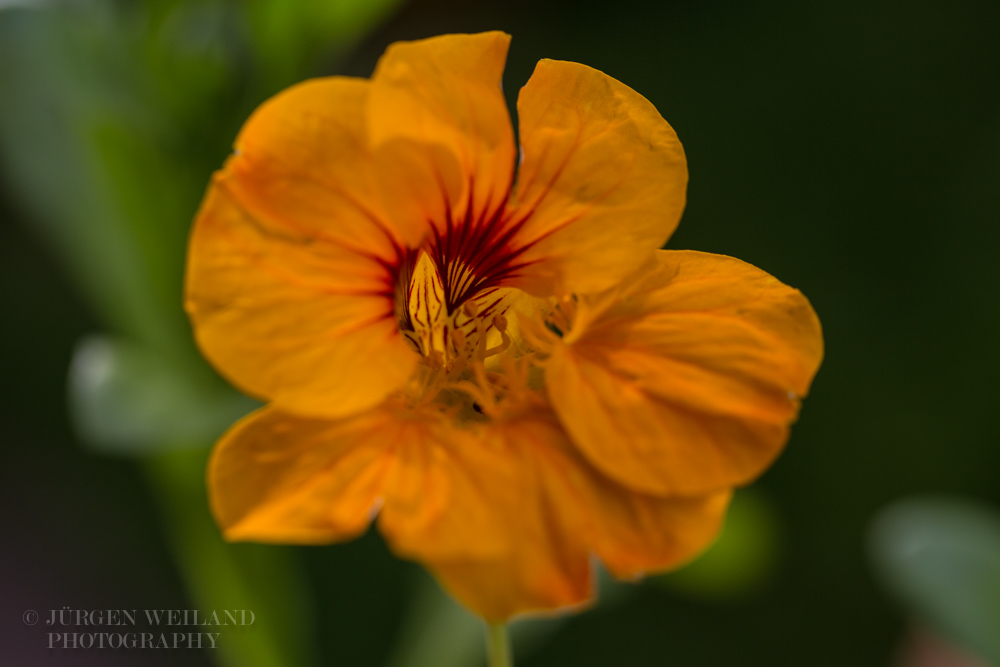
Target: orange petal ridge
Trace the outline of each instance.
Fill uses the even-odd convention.
[[[506,466],[495,466],[483,480],[483,493],[491,498],[491,505],[500,508],[504,523],[497,528],[506,532],[514,550],[501,559],[432,562],[428,564],[446,589],[490,622],[503,621],[515,614],[577,606],[589,603],[594,595],[590,555],[595,553],[617,577],[630,577],[679,565],[707,547],[718,533],[729,497],[728,491],[701,498],[659,498],[638,494],[606,477],[578,455],[554,415],[547,411],[537,411],[489,426],[486,446],[504,452]]]
[[[208,480],[213,512],[227,539],[316,545],[353,538],[365,530],[377,511],[379,527],[397,554],[420,560],[494,558],[510,549],[501,532],[494,529],[499,520],[478,487],[478,470],[471,465],[491,462],[486,452],[477,451],[467,434],[449,426],[436,415],[419,416],[389,406],[339,420],[301,418],[267,406],[240,421],[218,442],[210,462]]]
[[[250,215],[233,200],[220,177],[203,203],[198,224],[191,237],[187,275],[187,307],[201,349],[223,375],[250,394],[266,399],[287,410],[305,415],[336,417],[371,408],[404,385],[419,361],[398,331],[391,297],[387,296],[383,270],[362,256],[333,243],[305,241]]]
[[[237,141],[237,151],[213,180],[196,220],[189,243],[185,302],[200,348],[225,377],[250,394],[271,401],[283,409],[305,415],[336,417],[371,408],[402,387],[418,362],[399,332],[395,316],[393,263],[398,262],[399,246],[422,236],[423,228],[386,220],[378,197],[373,162],[365,146],[363,113],[368,82],[346,79],[328,79],[295,86],[263,105],[246,124]]]
[[[390,461],[386,446],[379,438],[395,427],[387,413],[375,412],[337,422],[291,416],[266,406],[238,422],[216,444],[208,469],[209,496],[213,513],[228,540],[304,544],[319,544],[350,539],[365,531],[370,522]]]
[[[626,486],[655,495],[702,495],[749,482],[769,465],[787,441],[788,430],[822,358],[822,338],[819,322],[805,296],[763,272],[734,258],[688,251],[658,251],[656,265],[636,275],[630,285],[593,299],[581,298],[576,327],[555,346],[545,371],[549,398],[577,446],[600,469]]]
[[[581,64],[542,59],[518,97],[519,129],[523,155],[513,196],[516,218],[524,221],[512,243],[528,247],[519,259],[527,266],[520,281],[522,287],[536,294],[557,294],[589,292],[607,288],[648,259],[649,255],[664,243],[677,226],[685,203],[687,168],[683,149],[673,129],[646,98],[606,74]]]
[[[371,80],[372,90],[368,112],[372,144],[377,147],[387,145],[410,145],[411,153],[407,169],[411,176],[421,179],[424,199],[443,203],[448,209],[437,214],[431,221],[442,229],[447,218],[472,224],[474,216],[488,216],[502,206],[507,198],[513,176],[516,156],[512,125],[500,84],[511,36],[497,31],[468,35],[447,35],[411,42],[398,42],[390,46],[379,61]],[[456,165],[458,169],[457,179],[452,176]]]

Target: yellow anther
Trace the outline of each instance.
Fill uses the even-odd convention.
[[[451,333],[451,340],[457,352],[461,353],[465,349],[467,342],[464,332],[460,329],[454,329]]]
[[[493,325],[496,330],[500,332],[505,332],[507,328],[508,323],[506,317],[501,314],[496,314],[493,319]]]
[[[465,303],[463,307],[463,310],[466,315],[471,318],[474,318],[478,315],[479,309],[478,305],[473,301],[470,300]]]

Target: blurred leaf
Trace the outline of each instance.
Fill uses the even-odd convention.
[[[392,654],[386,663],[387,667],[471,667],[480,665],[484,662],[485,648],[485,627],[481,619],[467,611],[439,587],[439,585],[422,569],[413,589],[411,606]]]
[[[69,398],[71,413],[77,431],[88,445],[100,451],[139,456],[174,447],[204,446],[214,441],[232,423],[255,407],[257,403],[206,377],[197,382],[199,374],[145,346],[107,337],[95,336],[80,341],[74,353],[69,376]]]
[[[140,3],[116,3],[105,0],[80,0],[0,12],[0,167],[13,195],[71,272],[87,299],[111,329],[171,354],[195,356],[181,308],[183,265],[187,233],[211,171],[221,164],[242,121],[261,98],[314,72],[320,55],[344,51],[397,4],[399,0],[250,0],[242,5],[218,0],[158,0]]]
[[[0,166],[11,191],[48,243],[52,245],[95,310],[112,329],[170,353],[194,355],[180,303],[184,250],[187,230],[211,166],[195,152],[187,152],[182,131],[149,86],[136,45],[141,42],[142,28],[110,13],[107,2],[81,2],[76,13],[50,8],[0,13]]]
[[[145,80],[136,84],[150,87],[147,94],[162,103],[161,113],[182,127],[185,133],[198,135],[203,131],[220,132],[218,117],[233,115],[243,101],[233,94],[245,83],[241,69],[245,69],[245,41],[239,33],[240,15],[232,10],[234,5],[219,0],[185,1],[169,0],[147,5],[148,14],[137,18],[143,29],[134,47],[140,57]],[[220,148],[227,149],[233,135],[228,133],[215,139]]]
[[[173,552],[194,604],[203,610],[246,609],[254,612],[255,622],[245,628],[225,629],[219,639],[217,660],[226,667],[309,667],[318,663],[313,643],[313,603],[292,549],[282,546],[225,543],[209,513],[204,480],[207,450],[203,449],[169,452],[145,459],[145,469],[162,507]]]
[[[262,65],[263,76],[269,86],[266,91],[269,95],[305,74],[317,74],[308,70],[320,59],[340,55],[355,44],[360,37],[402,3],[401,0],[248,0],[247,7],[253,40]]]
[[[121,337],[96,337],[81,342],[74,355],[70,375],[70,402],[77,431],[93,449],[144,456],[152,487],[158,493],[175,558],[195,604],[204,609],[251,609],[259,617],[255,627],[220,638],[219,660],[233,667],[297,667],[314,664],[308,594],[287,548],[224,544],[208,512],[204,483],[207,444],[255,403],[223,386],[196,353],[181,305],[186,236],[210,174],[222,162],[241,122],[262,97],[311,73],[319,55],[345,49],[394,5],[396,0],[287,2],[208,0],[145,0],[141,2],[79,0],[0,11],[0,163],[5,191],[58,256],[104,325]]]
[[[735,495],[727,514],[722,532],[714,544],[703,554],[691,563],[677,571],[651,577],[651,582],[690,594],[713,599],[735,598],[751,594],[765,584],[775,569],[778,551],[779,527],[774,508],[763,493],[754,489],[740,489]]]
[[[908,609],[957,643],[978,653],[995,664],[1000,664],[1000,515],[995,510],[970,502],[952,499],[921,498],[898,502],[879,513],[872,524],[869,543],[871,556],[880,579]]]

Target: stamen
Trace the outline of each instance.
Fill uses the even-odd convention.
[[[519,324],[521,336],[525,339],[529,346],[541,354],[548,355],[559,340],[559,336],[549,329],[541,322],[531,318],[524,317],[519,314]]]
[[[493,386],[488,379],[484,368],[482,362],[477,362],[472,365],[473,374],[482,396],[485,400],[479,402],[485,414],[493,416],[496,411],[496,398],[493,391]]]
[[[516,345],[511,334],[507,310],[516,297],[509,289],[493,286],[474,292],[467,299],[452,304],[448,300],[452,284],[456,284],[464,290],[466,277],[455,265],[446,265],[447,276],[441,273],[441,267],[427,251],[416,251],[407,274],[410,282],[399,290],[405,296],[406,318],[400,318],[402,335],[422,357],[421,368],[406,394],[413,406],[429,407],[460,420],[489,418],[496,419],[517,406],[531,405],[539,400],[537,389],[529,386],[529,375],[538,364],[538,356],[533,350],[544,353],[551,349],[553,343],[538,343],[552,335],[544,330],[544,320],[519,327],[521,333],[530,330]],[[554,304],[548,316],[563,320],[567,319]]]
[[[483,354],[484,359],[500,354],[510,348],[511,340],[505,331],[501,331],[502,342],[496,346],[486,349]]]
[[[430,350],[426,356],[429,362],[429,365],[433,368],[440,368],[444,366],[444,355],[437,350]]]
[[[467,340],[464,332],[460,329],[454,329],[451,333],[451,341],[458,356],[462,356],[467,344]]]
[[[448,387],[468,394],[476,404],[478,404],[482,413],[492,416],[494,400],[490,394],[484,391],[475,383],[469,380],[464,380],[452,383]]]

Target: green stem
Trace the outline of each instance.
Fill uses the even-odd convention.
[[[510,640],[506,624],[502,623],[488,624],[488,667],[513,667],[513,663],[510,645]]]

